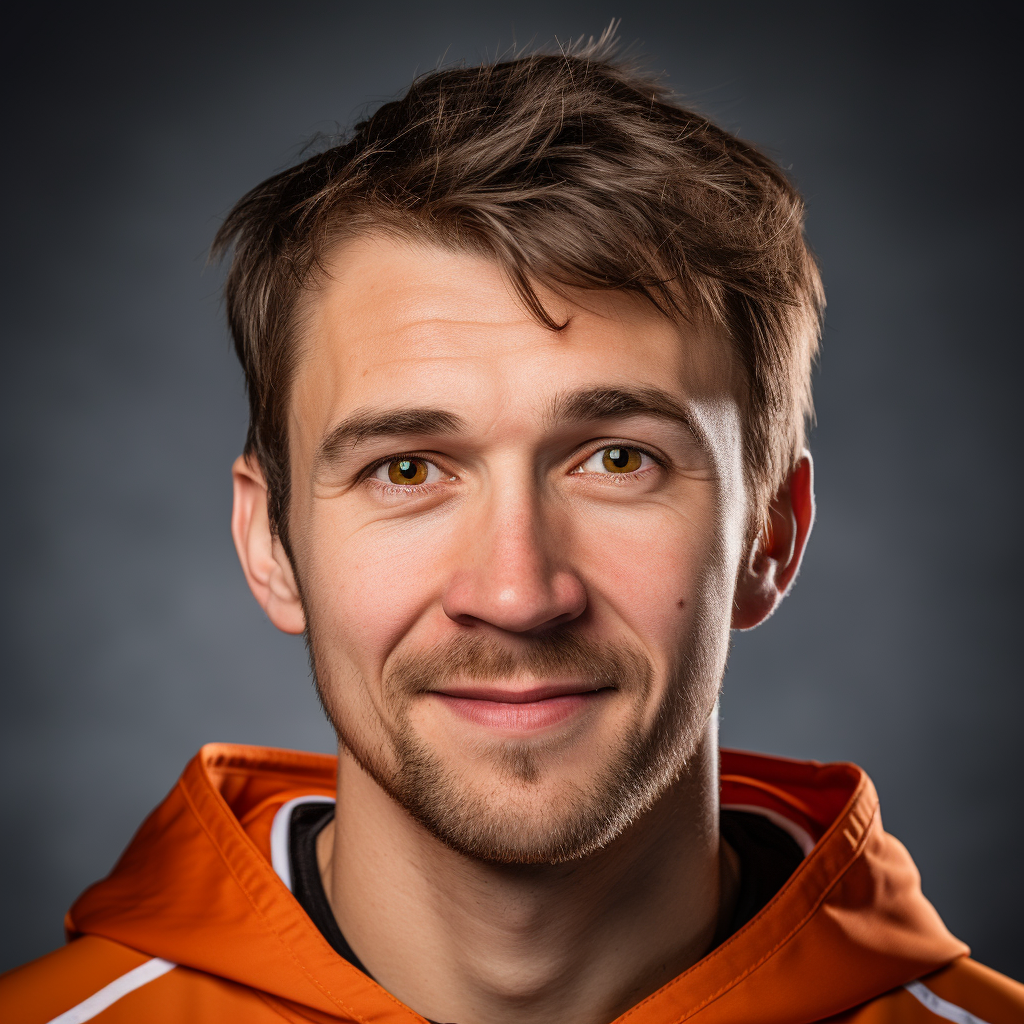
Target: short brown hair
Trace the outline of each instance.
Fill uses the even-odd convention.
[[[605,37],[597,43],[558,54],[534,54],[480,66],[444,68],[417,79],[403,98],[383,105],[345,138],[252,189],[230,212],[214,241],[214,255],[235,249],[226,287],[228,319],[246,380],[250,419],[245,452],[258,460],[268,482],[270,522],[287,547],[289,480],[287,405],[295,361],[298,299],[314,285],[329,252],[343,238],[374,228],[426,238],[446,247],[486,254],[501,266],[534,317],[558,330],[537,296],[536,284],[641,292],[671,318],[705,317],[726,330],[745,378],[744,451],[746,482],[758,520],[802,449],[811,403],[810,379],[824,301],[818,270],[803,237],[803,203],[779,167],[754,147],[677,103],[662,84],[628,63],[617,61]]]

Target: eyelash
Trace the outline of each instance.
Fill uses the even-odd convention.
[[[659,468],[666,468],[666,459],[638,444],[614,441],[606,441],[598,447],[589,450],[588,454],[577,460],[572,474],[583,475],[582,467],[598,454],[616,448],[628,449],[636,452],[652,461]],[[594,476],[600,476],[610,482],[617,484],[622,484],[629,480],[634,480],[639,476],[647,472],[651,467],[643,467],[628,473],[615,474],[611,473],[593,473]]]
[[[372,482],[387,494],[400,494],[421,493],[442,483],[446,483],[455,478],[456,474],[452,473],[439,464],[435,455],[431,454],[411,452],[399,452],[385,457],[368,466],[360,476],[363,481]],[[418,460],[423,461],[436,468],[445,479],[417,484],[396,484],[374,479],[374,474],[383,467],[387,466],[391,463],[401,459]]]

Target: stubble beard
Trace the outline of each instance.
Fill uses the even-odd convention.
[[[399,659],[383,679],[383,703],[387,712],[385,749],[366,742],[352,728],[336,699],[327,643],[307,611],[307,647],[320,701],[342,744],[366,773],[432,835],[454,851],[480,860],[506,864],[554,864],[585,857],[608,844],[648,810],[683,773],[698,746],[717,699],[728,642],[699,620],[667,681],[652,725],[643,724],[654,685],[654,668],[643,651],[622,644],[599,644],[567,629],[531,639],[512,649],[489,638],[470,634],[458,636],[424,653]],[[433,746],[417,734],[408,714],[413,695],[440,690],[455,678],[495,680],[568,674],[618,691],[632,701],[633,714],[601,768],[584,779],[566,783],[557,794],[543,801],[537,794],[547,769],[561,754],[544,741],[495,741],[480,745],[473,759],[491,767],[489,789],[474,785]]]

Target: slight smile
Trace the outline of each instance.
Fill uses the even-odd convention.
[[[607,694],[613,691],[612,687],[595,688],[591,685],[576,682],[572,683],[535,685],[520,689],[491,685],[452,688],[431,693],[455,714],[476,724],[504,732],[531,732],[559,724],[593,706]]]

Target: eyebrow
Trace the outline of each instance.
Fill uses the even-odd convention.
[[[553,401],[550,414],[554,421],[580,422],[638,415],[647,415],[676,421],[688,428],[699,442],[704,443],[707,439],[688,410],[665,391],[655,388],[607,387],[593,387],[580,389],[559,395]]]
[[[372,411],[357,411],[335,426],[318,445],[314,458],[314,467],[318,472],[334,463],[364,442],[381,438],[421,434],[455,434],[465,428],[464,420],[456,414],[442,410],[422,408],[376,412]]]
[[[357,411],[331,429],[318,446],[314,458],[314,471],[319,472],[332,465],[366,441],[410,435],[454,435],[467,427],[463,418],[449,411],[425,408],[385,411]],[[707,445],[706,437],[687,410],[666,392],[656,388],[595,387],[575,390],[558,395],[551,403],[549,414],[552,421],[574,423],[638,415],[649,415],[677,422],[688,428],[701,446]]]

